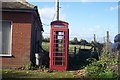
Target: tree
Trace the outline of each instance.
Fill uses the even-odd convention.
[[[82,39],[80,41],[80,45],[85,45],[89,43],[85,40],[83,39]]]
[[[78,44],[78,41],[77,36],[76,38],[75,36],[73,40],[75,44]]]
[[[71,40],[70,39],[69,44],[74,44],[74,42],[75,41]]]

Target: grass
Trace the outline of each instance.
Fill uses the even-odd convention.
[[[42,72],[38,70],[19,70],[7,69],[3,69],[2,72],[2,77],[5,78],[74,78],[74,72],[64,71],[63,72],[59,71],[49,73],[47,72]]]
[[[79,49],[91,49],[91,46],[87,46],[79,45],[73,45],[69,44],[69,54],[73,54],[74,52],[74,47],[78,48],[76,49],[76,53],[80,52],[79,51]]]
[[[90,46],[77,45],[73,45],[69,44],[69,54],[72,54],[74,51],[74,47],[78,48],[77,49],[77,54],[78,52],[79,48],[84,49],[90,49],[92,47]],[[48,52],[49,52],[49,48],[50,44],[47,42],[42,42],[42,45],[43,49],[47,51]]]
[[[56,78],[75,78],[75,75],[74,75],[76,71],[59,71],[51,72],[51,73],[38,70],[22,70],[8,69],[4,69],[2,70],[0,70],[1,71],[2,71],[2,77],[5,78],[28,78],[28,80],[31,78],[41,78],[43,80],[43,78],[47,78],[51,79]],[[78,53],[79,48],[84,48],[84,46],[77,45],[73,45],[69,45],[69,54],[73,54],[74,52],[74,47],[76,46],[77,50]],[[42,44],[43,49],[48,52],[49,52],[49,45],[51,44],[44,42]],[[92,47],[88,46],[85,46],[85,49],[89,49]],[[77,76],[77,78],[81,78],[81,76]]]

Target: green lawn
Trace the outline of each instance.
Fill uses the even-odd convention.
[[[90,49],[91,47],[92,46],[88,46],[78,45],[73,45],[69,44],[69,54],[73,53],[74,51],[74,47],[76,46],[77,50],[78,53],[79,48],[84,49],[85,48],[86,49]],[[49,52],[49,48],[50,44],[46,42],[42,42],[42,45],[43,49]]]
[[[2,77],[5,78],[50,78],[48,79],[57,78],[77,78],[75,77],[79,78],[82,76],[77,76],[75,75],[76,71],[59,71],[51,72],[51,73],[43,71],[37,70],[20,70],[8,69],[4,69],[2,70],[0,70],[1,71],[2,71]],[[75,53],[74,52],[74,47],[76,46],[78,48],[77,51],[78,51],[79,48],[84,48],[84,46],[77,45],[69,45],[69,54]],[[43,42],[42,45],[43,49],[49,52],[49,43]],[[85,46],[85,49],[89,49],[92,47],[88,46]]]
[[[48,73],[50,72],[45,72],[38,70],[19,70],[7,69],[3,69],[2,72],[2,77],[5,78],[74,78],[74,73],[76,72],[70,71],[65,71],[61,72],[63,71],[59,71]]]
[[[78,53],[80,47],[80,49],[91,49],[91,46],[87,46],[79,45],[73,45],[69,44],[69,54],[73,54],[74,52],[74,47],[78,48],[76,49],[76,53]]]

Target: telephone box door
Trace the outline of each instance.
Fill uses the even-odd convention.
[[[68,38],[69,40],[68,33],[68,28],[65,24],[64,22],[64,25],[62,21],[61,25],[58,21],[59,24],[56,24],[60,26],[59,27],[53,24],[54,25],[50,25],[52,26],[51,29],[50,44],[50,68],[54,70],[67,70],[68,60]],[[62,27],[63,26],[65,27]]]

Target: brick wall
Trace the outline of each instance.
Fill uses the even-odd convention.
[[[31,37],[31,32],[32,14],[28,13],[22,13],[18,12],[20,13],[14,12],[3,12],[2,15],[2,19],[5,20],[11,20],[13,22],[12,25],[12,57],[1,57],[2,59],[2,67],[4,68],[8,68],[13,67],[11,68],[23,66],[24,65],[29,64],[30,60],[30,53]]]

